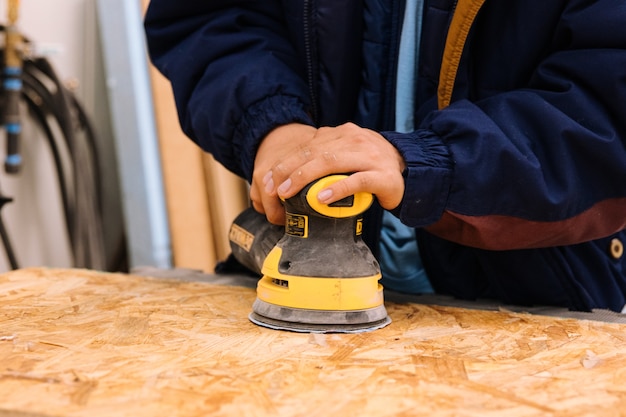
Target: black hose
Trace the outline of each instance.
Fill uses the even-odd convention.
[[[25,67],[23,83],[24,87],[23,96],[28,105],[28,108],[43,131],[52,151],[60,187],[67,233],[72,248],[78,243],[75,239],[75,228],[73,220],[76,216],[76,209],[75,196],[69,192],[73,189],[73,185],[66,176],[60,149],[62,148],[66,155],[71,155],[65,139],[65,135],[61,132],[63,138],[59,138],[54,134],[49,118],[52,118],[57,124],[61,131],[61,124],[58,120],[58,114],[55,112],[57,105],[49,89],[41,79],[42,73],[37,74],[39,71],[27,61]]]
[[[21,77],[22,87],[20,98],[27,104],[28,114],[42,130],[50,146],[60,190],[64,217],[75,266],[97,269],[105,269],[107,262],[104,249],[103,220],[103,190],[95,130],[83,107],[72,92],[65,87],[48,61],[43,58],[36,57],[31,59],[24,59]],[[8,236],[0,217],[0,236],[12,268],[17,269],[17,262]],[[114,258],[116,264],[124,264],[123,259],[117,259],[125,255],[125,240],[121,240],[120,247],[124,247]],[[5,29],[0,25],[0,32]]]
[[[80,267],[95,267],[100,270],[105,267],[102,231],[98,229],[102,228],[101,209],[98,197],[94,196],[94,190],[98,191],[98,184],[90,181],[98,177],[95,142],[91,144],[89,140],[79,141],[78,134],[78,115],[82,110],[72,105],[77,102],[70,91],[65,88],[48,61],[44,59],[39,58],[31,61],[35,67],[45,75],[53,83],[56,88],[55,94],[50,95],[56,106],[53,113],[63,132],[71,156],[72,166],[74,173],[74,184],[77,209],[74,219],[74,240],[82,243],[74,247],[75,263]],[[101,193],[96,191],[95,196]]]
[[[60,190],[64,216],[67,232],[71,237],[71,224],[68,220],[74,216],[73,208],[69,201],[68,190],[70,188],[63,164],[58,144],[53,132],[46,118],[47,114],[29,93],[28,91],[24,91],[22,98],[25,100],[28,106],[29,113],[44,134],[50,147],[51,153],[53,157],[55,170]]]
[[[9,264],[12,270],[16,270],[20,268],[16,258],[10,239],[7,232],[1,215],[0,216],[0,237],[2,241]]]

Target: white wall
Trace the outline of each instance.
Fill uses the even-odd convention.
[[[97,24],[95,0],[21,0],[18,27],[35,44],[37,52],[45,54],[62,79],[77,84],[76,95],[85,107],[95,126],[99,139],[99,151],[104,169],[102,178],[106,192],[104,215],[106,227],[105,241],[108,254],[115,252],[123,238],[123,221],[120,208],[118,178],[110,121]],[[25,120],[22,150],[24,165],[21,173],[16,176],[9,176],[0,169],[0,192],[7,196],[14,198],[14,202],[7,204],[1,212],[21,267],[36,266],[69,267],[72,263],[52,161],[47,144],[41,134]],[[0,22],[6,23],[7,0],[0,0]],[[0,272],[9,269],[3,249],[0,245]],[[4,132],[0,132],[0,161],[4,161],[5,147]]]

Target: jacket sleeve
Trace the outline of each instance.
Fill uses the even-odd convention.
[[[406,224],[425,228],[438,236],[469,246],[499,250],[568,245],[608,236],[626,227],[626,44],[626,10],[619,1],[569,1],[557,22],[550,51],[532,68],[524,85],[507,91],[484,93],[473,91],[477,98],[470,100],[457,97],[449,107],[431,113],[422,120],[419,131],[404,135],[392,132],[383,133],[403,154],[407,162],[405,196],[395,212]]]
[[[149,52],[152,62],[171,82],[182,128],[189,137],[231,171],[247,179],[251,179],[254,158],[259,141],[274,127],[291,122],[312,123],[307,111],[309,106],[306,85],[300,76],[299,62],[288,37],[280,2],[275,0],[252,1],[222,0],[201,1],[193,0],[152,0],[145,16],[145,27]]]

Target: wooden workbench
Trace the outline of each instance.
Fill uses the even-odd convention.
[[[289,333],[257,327],[246,319],[256,293],[250,288],[77,270],[27,269],[0,275],[0,416],[151,416],[499,416],[626,416],[626,324],[557,318],[502,311],[484,311],[438,306],[386,303],[393,324],[375,332],[352,335]]]

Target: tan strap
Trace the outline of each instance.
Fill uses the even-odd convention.
[[[462,54],[468,34],[478,12],[482,6],[485,0],[458,0],[448,33],[443,57],[439,80],[438,91],[438,104],[439,110],[447,107],[450,103],[457,73]]]

